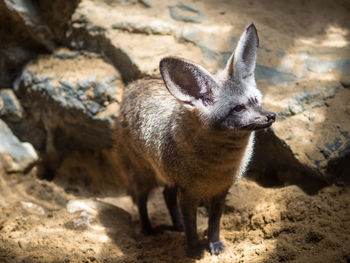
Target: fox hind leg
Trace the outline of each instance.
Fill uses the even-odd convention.
[[[176,186],[168,187],[170,186],[165,186],[163,193],[164,199],[172,220],[173,226],[175,231],[179,231],[179,232],[183,231],[183,227],[181,221],[177,203],[177,190]]]
[[[141,230],[144,235],[151,235],[153,232],[152,226],[151,226],[148,214],[147,204],[148,196],[148,192],[144,192],[142,193],[137,195],[133,197],[138,208],[141,224]]]

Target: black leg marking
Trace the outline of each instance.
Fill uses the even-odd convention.
[[[163,194],[165,201],[171,217],[175,231],[179,231],[179,232],[183,231],[183,227],[181,221],[178,209],[177,200],[177,190],[175,186],[173,187],[167,187],[167,185],[164,189]]]
[[[179,200],[185,231],[186,236],[187,250],[188,256],[195,258],[200,258],[203,254],[203,250],[199,243],[197,232],[197,224],[196,220],[197,210],[199,199],[190,194],[185,189],[179,189]]]
[[[150,223],[148,215],[147,204],[148,194],[143,194],[136,197],[136,201],[138,208],[141,224],[142,229],[142,233],[145,235],[149,235],[153,233],[153,230]]]
[[[208,233],[209,249],[211,254],[219,255],[221,252],[225,250],[225,245],[221,242],[220,237],[220,221],[223,210],[223,209],[225,202],[225,196],[226,198],[227,191],[223,192],[225,193],[215,196],[210,200],[209,207],[209,212]]]

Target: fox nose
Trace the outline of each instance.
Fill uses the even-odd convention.
[[[276,114],[272,112],[267,115],[267,119],[268,123],[269,121],[273,121],[274,122],[276,118]]]

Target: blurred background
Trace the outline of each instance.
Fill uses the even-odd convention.
[[[155,0],[65,0],[53,1],[31,0],[0,0],[0,252],[0,262],[186,262],[182,234],[165,231],[155,237],[144,237],[139,233],[135,208],[119,187],[118,168],[111,165],[110,152],[113,121],[117,118],[122,94],[128,83],[143,77],[159,77],[158,65],[161,58],[170,55],[187,58],[214,72],[224,67],[246,26],[253,21],[257,28],[260,41],[255,77],[264,97],[265,107],[277,113],[277,120],[271,129],[257,132],[256,149],[246,177],[234,184],[228,196],[222,234],[228,251],[217,258],[221,262],[350,262],[350,192],[350,18],[350,0],[304,0],[288,1],[266,0],[182,0],[159,1]],[[170,224],[160,192],[156,190],[150,204],[151,218],[155,225]],[[204,209],[199,211],[199,228],[204,239],[207,216]],[[200,262],[211,262],[212,258],[208,253]]]

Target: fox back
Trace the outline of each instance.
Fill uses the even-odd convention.
[[[244,31],[238,43],[235,51],[229,59],[225,69],[213,75],[200,65],[181,58],[167,57],[160,61],[160,70],[162,79],[141,79],[127,86],[124,93],[119,117],[115,131],[114,159],[127,189],[138,206],[141,219],[142,229],[146,234],[152,231],[148,218],[146,202],[148,193],[158,185],[165,185],[164,196],[176,231],[181,230],[182,225],[178,215],[176,197],[178,192],[182,218],[186,233],[187,246],[190,255],[196,255],[200,253],[195,221],[195,212],[200,200],[209,204],[209,225],[208,234],[210,252],[218,255],[225,247],[219,239],[219,223],[225,196],[234,179],[243,173],[252,153],[254,137],[253,130],[269,127],[275,120],[275,114],[264,109],[261,104],[262,95],[256,86],[254,74],[258,43],[258,38],[255,26],[251,24]]]

